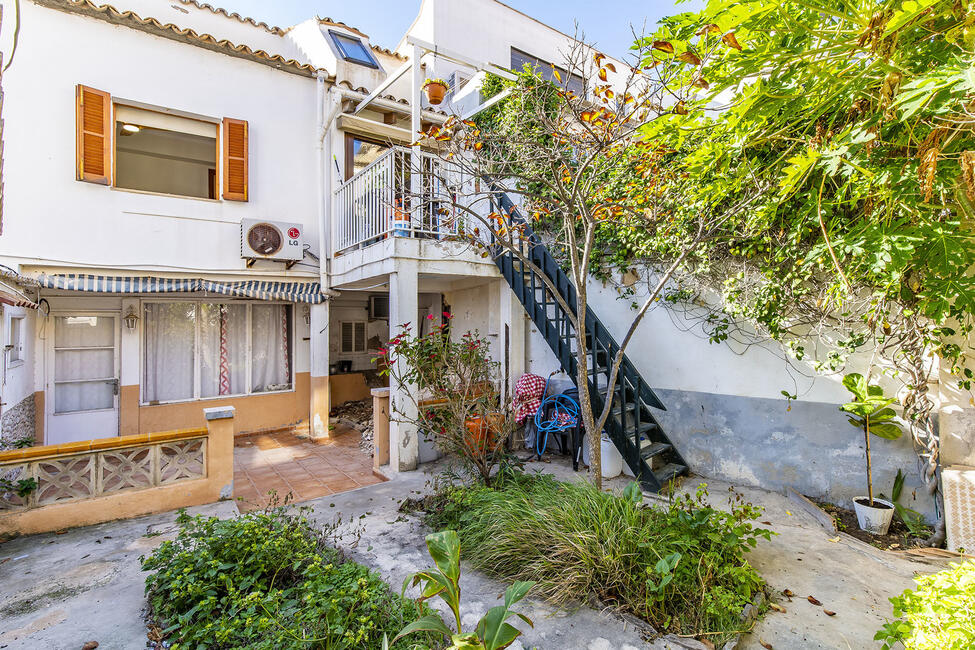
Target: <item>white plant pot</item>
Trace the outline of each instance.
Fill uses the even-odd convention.
[[[871,507],[867,496],[853,498],[854,509],[861,529],[872,534],[879,535],[886,534],[895,511],[894,506],[891,502],[873,497],[874,504],[882,504],[887,507]]]

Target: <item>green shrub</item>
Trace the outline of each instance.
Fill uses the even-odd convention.
[[[899,642],[908,650],[967,650],[975,647],[975,560],[962,563],[952,563],[950,569],[933,574],[916,578],[917,590],[906,590],[899,596],[890,598],[896,620],[888,623],[876,634],[875,639],[884,642],[883,648],[887,650]]]
[[[226,520],[180,514],[178,538],[165,542],[149,556],[141,558],[143,570],[156,571],[145,579],[151,614],[175,642],[172,648],[218,649],[223,648],[276,649],[381,649],[384,633],[391,637],[417,616],[416,605],[394,593],[374,572],[345,558],[329,544],[325,532],[314,529],[302,514],[270,509]],[[411,648],[430,647],[429,639],[417,638]]]
[[[520,475],[505,480],[498,489],[453,487],[446,490],[428,520],[433,527],[457,529],[462,539],[464,555],[473,567],[506,581],[528,580],[537,582],[535,592],[558,605],[594,597],[647,620],[657,628],[681,634],[708,634],[708,641],[720,643],[742,628],[741,612],[764,582],[744,558],[746,550],[772,534],[751,524],[761,511],[734,495],[730,514],[705,505],[703,485],[696,498],[676,499],[668,509],[645,508],[639,488],[633,483],[622,497],[600,491],[588,483],[562,483],[549,476]]]

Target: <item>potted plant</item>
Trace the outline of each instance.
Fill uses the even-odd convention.
[[[867,496],[856,497],[853,501],[860,529],[878,535],[886,534],[895,510],[893,503],[873,496],[870,436],[875,435],[883,439],[892,440],[899,438],[902,434],[901,426],[894,421],[896,414],[889,406],[896,400],[884,396],[882,387],[875,385],[870,385],[865,377],[858,373],[850,373],[844,377],[843,384],[854,397],[854,401],[843,404],[838,408],[848,414],[849,423],[863,431],[865,443],[867,478]]]
[[[445,80],[438,78],[436,79],[426,79],[422,88],[426,93],[429,103],[433,105],[439,105],[443,100],[448,89],[448,85]]]

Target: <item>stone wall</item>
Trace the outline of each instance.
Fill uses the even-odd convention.
[[[9,408],[5,409],[0,417],[0,448],[9,446],[13,441],[28,437],[32,439],[35,437],[35,409],[34,396],[31,394],[24,398],[18,403]]]

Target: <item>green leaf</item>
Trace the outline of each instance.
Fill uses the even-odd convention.
[[[459,579],[460,571],[460,542],[456,531],[448,530],[429,534],[425,538],[430,555],[441,572],[456,584]]]
[[[867,395],[867,381],[865,377],[859,373],[850,373],[843,377],[842,383],[857,399],[862,401]]]
[[[392,642],[394,644],[401,638],[410,634],[418,632],[434,632],[442,634],[449,637],[453,634],[452,630],[448,628],[439,615],[430,614],[422,617],[404,627],[394,638]]]
[[[511,608],[510,607],[524,598],[527,593],[537,584],[533,581],[517,581],[506,589],[504,600],[505,607]]]
[[[900,438],[903,432],[900,426],[894,423],[883,423],[879,424],[871,424],[870,429],[870,433],[884,439],[891,440]]]

